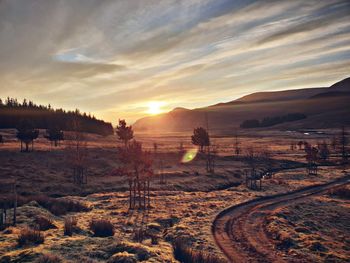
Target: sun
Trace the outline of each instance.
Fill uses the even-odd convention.
[[[148,109],[147,113],[153,115],[159,114],[162,113],[162,109],[160,108],[166,103],[157,101],[153,101],[148,103]]]

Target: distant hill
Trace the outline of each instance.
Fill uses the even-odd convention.
[[[77,129],[80,131],[104,135],[108,135],[113,134],[113,128],[111,123],[106,122],[97,119],[93,116],[82,113],[78,110],[72,111],[66,111],[62,109],[52,109],[50,105],[49,106],[37,105],[31,101],[25,100],[21,103],[16,100],[18,99],[8,98],[5,100],[0,100],[0,129],[9,128],[16,128],[23,119],[31,121],[36,128],[45,129],[56,126],[60,128],[61,130],[70,131]]]
[[[178,108],[168,113],[155,116],[147,117],[137,120],[132,127],[136,130],[153,132],[154,131],[162,132],[177,131],[190,131],[199,126],[206,126],[206,114],[208,117],[209,126],[211,131],[220,131],[237,129],[242,122],[249,119],[261,119],[267,117],[271,117],[285,115],[296,112],[304,114],[308,117],[298,121],[276,125],[272,128],[317,128],[338,127],[341,125],[350,125],[350,110],[349,103],[350,99],[349,95],[350,91],[350,77],[328,87],[320,88],[309,88],[296,90],[292,90],[269,92],[260,92],[251,94],[230,102],[222,103],[206,107],[191,110]]]

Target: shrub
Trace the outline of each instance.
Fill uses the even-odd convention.
[[[34,200],[39,203],[39,205],[45,208],[55,215],[57,216],[64,215],[70,212],[85,212],[91,210],[87,206],[77,201],[75,201],[64,199],[57,199],[53,198],[43,195],[38,195],[40,196],[36,196],[32,197],[32,200]]]
[[[27,228],[23,228],[25,229],[22,229],[17,239],[18,245],[21,246],[28,244],[42,244],[44,241],[44,237],[40,230],[33,229]]]
[[[136,256],[125,251],[124,252],[120,252],[113,255],[107,262],[108,263],[136,263],[137,261]]]
[[[38,226],[39,230],[44,231],[48,230],[49,229],[56,228],[56,227],[53,223],[52,219],[44,217],[45,216],[37,216],[34,221]]]
[[[74,230],[77,226],[77,219],[74,217],[67,217],[66,219],[65,217],[64,224],[64,235],[72,236],[71,235],[73,234]]]
[[[182,239],[178,239],[173,243],[174,257],[179,261],[185,263],[195,263],[199,262],[204,263],[222,263],[226,262],[226,261],[216,256],[206,252],[205,251],[195,250],[189,247],[185,244]]]
[[[114,254],[124,252],[126,252],[130,254],[134,254],[137,258],[138,261],[143,261],[147,260],[151,257],[151,253],[148,248],[140,244],[136,244],[127,242],[123,242],[116,245],[114,244],[106,248],[109,254]]]
[[[38,258],[35,262],[38,263],[58,263],[62,262],[62,259],[59,257],[55,255],[51,254],[44,254]]]
[[[112,223],[108,220],[104,219],[94,219],[90,222],[89,226],[91,231],[93,231],[95,236],[102,237],[113,236],[114,234],[114,227]]]
[[[342,187],[334,189],[335,190],[330,190],[330,194],[333,195],[337,196],[338,197],[346,199],[350,199],[350,188],[346,187],[347,186],[342,186]]]

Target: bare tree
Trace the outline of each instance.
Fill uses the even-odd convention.
[[[249,169],[246,173],[246,186],[252,189],[260,189],[261,191],[261,181],[262,177],[261,174],[259,174],[257,170],[259,162],[260,156],[258,152],[252,147],[249,147],[246,152],[246,154],[245,158],[248,165]],[[260,181],[259,185],[258,187],[257,181]]]
[[[299,150],[301,150],[303,145],[304,145],[304,142],[302,141],[300,141],[296,144],[299,146]]]
[[[234,149],[234,153],[238,156],[239,155],[241,151],[240,144],[237,133],[235,133]]]
[[[67,157],[73,171],[73,177],[74,183],[80,186],[87,184],[87,158],[88,154],[87,147],[87,143],[84,135],[81,131],[79,120],[75,119],[73,123],[74,132],[70,134],[69,139],[67,145],[68,152]]]
[[[329,157],[330,153],[328,146],[326,142],[327,141],[324,141],[318,145],[318,152],[321,160],[322,159],[323,161],[327,161]]]
[[[305,145],[305,149],[306,155],[305,157],[308,163],[307,166],[307,170],[309,175],[317,175],[317,167],[318,153],[318,149],[307,143]]]
[[[118,147],[118,156],[119,160],[122,165],[121,169],[128,178],[129,186],[129,208],[133,210],[136,206],[136,202],[138,201],[138,207],[146,209],[148,207],[150,207],[150,180],[153,175],[152,162],[150,152],[147,152],[142,149],[142,144],[134,140],[125,147]]]

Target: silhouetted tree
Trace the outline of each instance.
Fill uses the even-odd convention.
[[[125,146],[126,147],[128,143],[132,138],[133,140],[133,133],[132,126],[127,126],[125,120],[119,120],[119,124],[116,128],[116,131],[118,138],[124,142]]]
[[[4,136],[0,135],[0,143],[3,144],[4,140],[3,141],[3,137]]]
[[[240,154],[241,150],[239,144],[240,146],[240,142],[239,142],[237,133],[235,133],[234,149],[235,154],[238,156]]]
[[[73,179],[74,183],[80,186],[87,184],[87,158],[88,154],[87,147],[87,143],[84,135],[81,131],[80,124],[79,120],[76,119],[72,124],[75,131],[71,133],[68,139],[67,146],[68,144],[68,152],[67,157],[73,171]]]
[[[318,153],[318,149],[315,147],[314,147],[308,143],[305,142],[305,147],[304,149],[306,153],[306,155],[305,157],[308,163],[307,169],[309,174],[317,174],[317,167]]]
[[[30,142],[32,145],[32,149],[33,151],[34,140],[38,138],[39,132],[36,128],[35,130],[33,123],[28,120],[22,120],[19,124],[17,128],[17,132],[16,137],[20,140],[21,144],[21,151],[23,151],[23,142],[25,145],[25,152],[29,152],[29,146]]]
[[[122,174],[127,175],[129,183],[129,208],[131,209],[136,207],[136,200],[138,200],[139,208],[147,208],[146,203],[150,204],[150,196],[149,194],[150,180],[153,174],[152,163],[150,153],[142,149],[142,144],[134,140],[130,143],[123,147],[118,147],[118,156],[119,160],[122,165],[121,170],[122,170]]]
[[[295,142],[293,140],[290,145],[290,148],[293,152],[295,150],[296,146]]]
[[[321,160],[325,161],[329,158],[330,152],[327,144],[326,141],[323,141],[322,143],[318,145],[318,152]]]
[[[61,130],[70,131],[74,131],[71,124],[75,118],[81,122],[81,131],[99,134],[104,136],[113,134],[113,128],[111,124],[101,120],[97,120],[94,116],[88,115],[85,113],[81,114],[78,110],[72,111],[66,111],[62,109],[53,109],[51,106],[37,105],[32,101],[24,99],[22,103],[20,103],[15,99],[8,97],[4,102],[0,103],[0,128],[15,128],[18,126],[22,119],[30,120],[37,129],[49,129],[52,122],[59,126]]]
[[[304,142],[303,141],[299,141],[297,144],[299,148],[299,150],[301,150],[303,145],[304,145]]]
[[[259,164],[260,155],[253,147],[249,147],[246,152],[245,158],[249,168],[249,171],[246,171],[246,186],[252,189],[261,189],[261,182],[262,176],[258,173],[257,169]],[[257,181],[261,181],[258,188]]]
[[[210,141],[208,132],[203,128],[201,127],[199,127],[194,129],[194,133],[191,137],[192,143],[200,147],[200,151],[203,152],[203,148],[204,146],[208,146],[210,145]]]
[[[332,148],[335,152],[338,144],[337,137],[335,136],[333,136],[331,143]]]
[[[45,138],[46,138],[51,142],[51,146],[53,142],[54,144],[54,146],[57,147],[60,141],[63,140],[64,140],[64,135],[63,131],[58,128],[57,126],[54,126],[46,130],[46,133]]]

